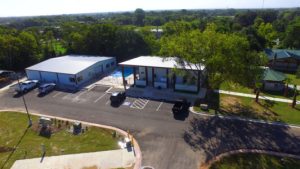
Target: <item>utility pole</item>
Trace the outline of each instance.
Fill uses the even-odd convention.
[[[32,121],[29,113],[25,99],[24,94],[22,94],[22,98],[24,106],[25,107],[28,119],[28,127],[31,127],[32,125]],[[20,80],[19,82],[19,77],[16,73],[19,88],[21,89]]]

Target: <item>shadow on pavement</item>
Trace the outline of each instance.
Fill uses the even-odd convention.
[[[293,154],[300,155],[300,137],[295,136],[292,132],[288,126],[277,126],[265,124],[261,124],[249,122],[246,122],[235,120],[222,119],[216,116],[211,118],[195,118],[190,121],[189,128],[184,132],[183,137],[186,143],[191,146],[195,150],[203,150],[206,156],[204,159],[207,161],[211,160],[215,156],[228,151],[240,149],[257,149],[274,151]]]

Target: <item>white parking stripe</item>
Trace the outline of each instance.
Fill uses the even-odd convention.
[[[110,102],[109,99],[106,103],[107,106]]]
[[[98,102],[100,99],[104,97],[107,93],[105,93],[102,95],[94,101],[94,103]]]
[[[88,90],[84,91],[79,94],[75,97],[75,99],[79,99],[80,96],[89,91],[86,91]]]
[[[162,106],[163,102],[160,102],[159,106],[157,107],[156,111],[159,111],[160,107]]]
[[[51,96],[54,97],[54,98],[61,94],[61,92],[56,93],[55,95]]]

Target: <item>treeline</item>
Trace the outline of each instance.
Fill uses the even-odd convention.
[[[153,11],[147,12],[139,8],[134,12],[97,14],[83,15],[69,15],[21,18],[10,18],[0,19],[0,21],[4,26],[0,26],[0,69],[21,70],[30,65],[49,58],[67,54],[103,55],[116,56],[119,62],[140,55],[157,55],[161,54],[161,46],[167,42],[168,37],[178,36],[187,32],[198,31],[202,32],[211,24],[215,25],[215,29],[218,33],[231,34],[242,37],[249,42],[249,50],[257,51],[261,51],[266,48],[283,48],[300,49],[300,8],[295,9],[283,9],[277,10],[273,9],[263,10],[237,10],[233,9],[223,10],[190,10],[168,11]],[[150,29],[163,29],[162,37]]]

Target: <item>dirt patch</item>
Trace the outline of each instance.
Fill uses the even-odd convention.
[[[0,153],[10,152],[11,151],[16,150],[14,148],[10,147],[8,147],[0,146]]]
[[[238,104],[242,104],[242,101],[238,98],[230,96],[227,96],[223,97],[221,101],[221,105],[225,107],[230,106],[232,106]]]

